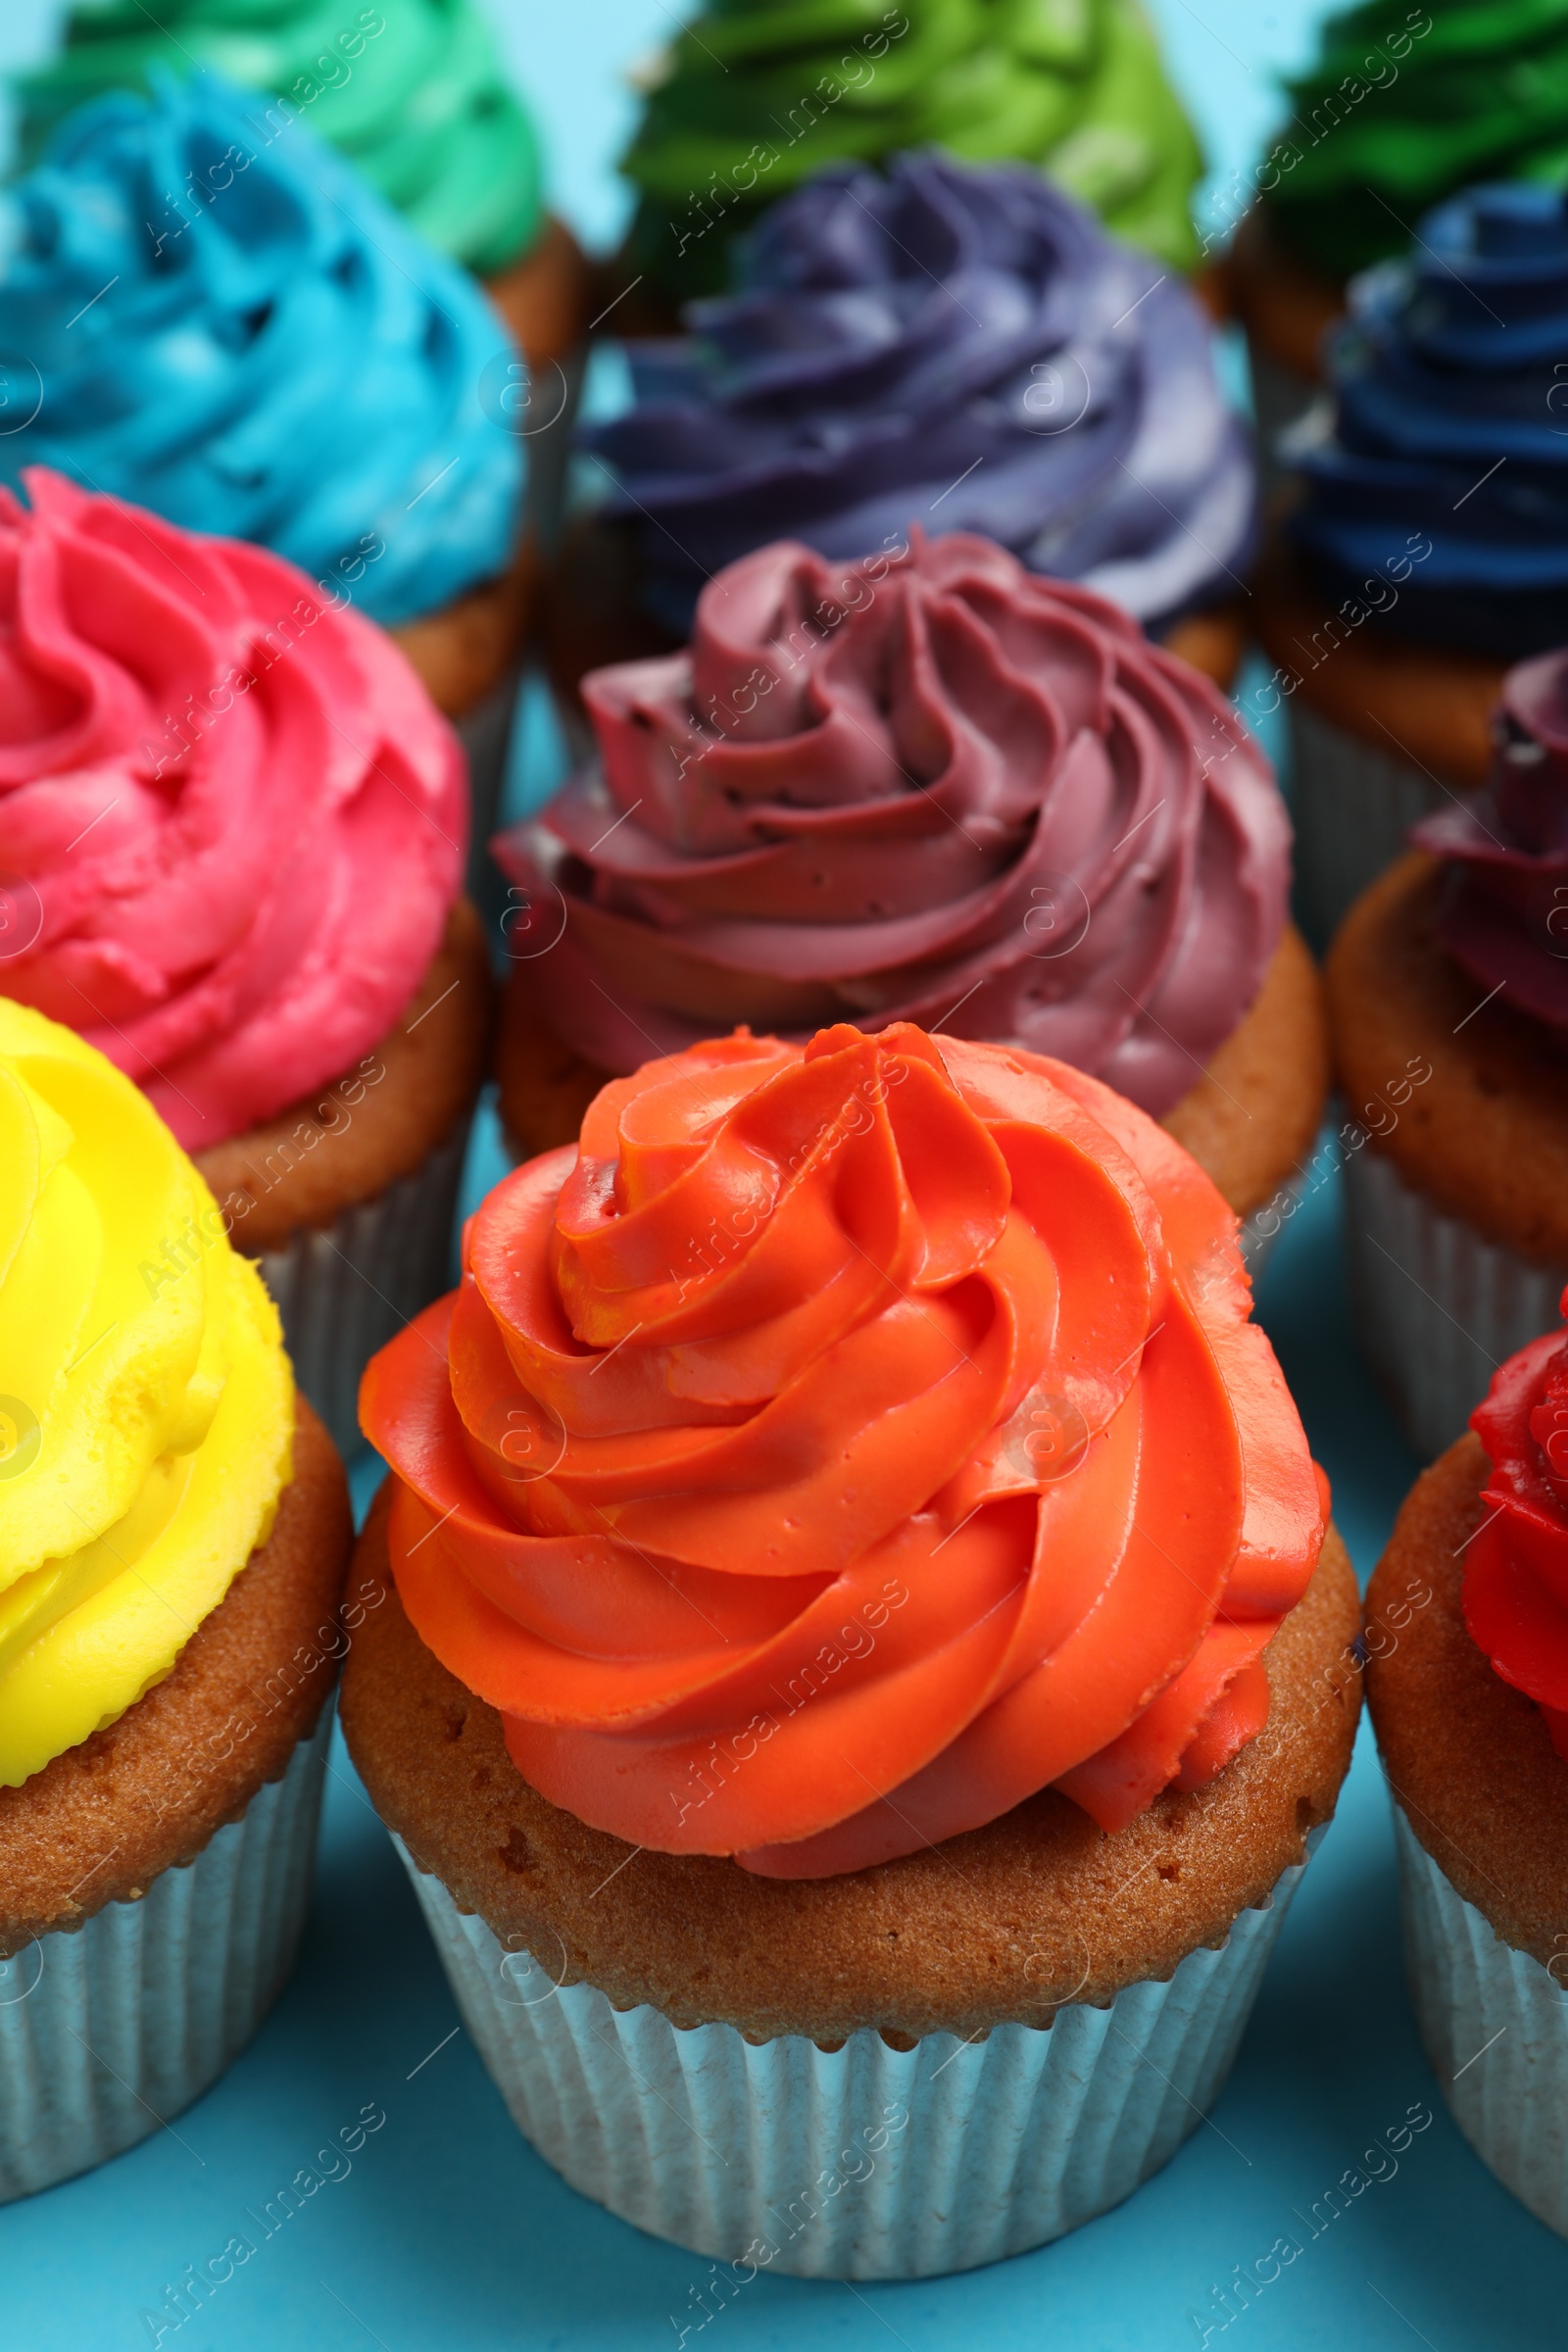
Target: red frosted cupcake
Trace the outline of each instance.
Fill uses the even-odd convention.
[[[1568,1916],[1568,1342],[1559,1328],[1537,1340],[1501,1366],[1467,1434],[1425,1473],[1406,1502],[1369,1590],[1368,1696],[1396,1808],[1410,1982],[1423,2040],[1456,2121],[1482,2158],[1545,2225],[1568,2236],[1568,2179],[1561,2159],[1568,2107],[1568,1942],[1562,1923]]]

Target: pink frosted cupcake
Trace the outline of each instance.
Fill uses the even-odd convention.
[[[79,1032],[140,1085],[207,1178],[237,1246],[262,1260],[303,1389],[342,1444],[354,1445],[357,1372],[376,1346],[442,1287],[466,1133],[484,1059],[489,989],[478,917],[461,897],[468,807],[462,751],[401,654],[383,634],[281,559],[252,545],[198,536],[40,469],[27,475],[28,506],[0,491],[0,665],[8,715],[0,777],[0,989]],[[172,1233],[151,1282],[175,1275],[200,1239]]]

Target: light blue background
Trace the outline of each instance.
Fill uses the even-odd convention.
[[[141,2148],[81,2180],[0,2212],[0,2347],[5,2352],[115,2352],[153,2341],[139,2316],[189,2264],[201,2264],[368,2101],[387,2114],[344,2179],[323,2188],[168,2345],[185,2352],[456,2351],[671,2352],[709,2264],[624,2228],[564,2186],[516,2134],[464,2034],[402,1873],[339,1745],[334,1758],[316,1899],[299,1974],[254,2045],[206,2099]],[[1416,2040],[1403,1995],[1387,1801],[1365,1732],[1338,1817],[1293,1911],[1236,2071],[1210,2124],[1127,2206],[1041,2253],[959,2278],[866,2290],[761,2277],[710,2324],[725,2351],[962,2352],[983,2342],[989,2352],[1161,2352],[1200,2341],[1190,2315],[1283,2233],[1307,2237],[1299,2217],[1415,2102],[1436,2114],[1388,2183],[1367,2189],[1225,2333],[1226,2352],[1353,2346],[1370,2352],[1562,2346],[1568,2296],[1568,2249],[1526,2215],[1473,2158],[1453,2128]],[[1259,1304],[1335,1489],[1338,1519],[1365,1575],[1415,1469],[1350,1349],[1340,1272],[1337,1185],[1327,1180],[1285,1234]],[[662,0],[599,0],[532,10],[502,0],[508,47],[547,127],[556,203],[586,235],[608,242],[625,212],[610,167],[633,115],[619,73],[675,22]],[[1303,58],[1319,8],[1304,0],[1259,9],[1235,0],[1155,0],[1177,78],[1201,127],[1220,186],[1254,154],[1274,116],[1273,69]],[[41,50],[53,10],[6,0],[0,63]],[[550,757],[548,730],[537,724],[525,750],[535,779]]]

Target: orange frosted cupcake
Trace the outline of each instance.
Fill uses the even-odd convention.
[[[580,1140],[505,1179],[468,1226],[463,1286],[374,1359],[361,1408],[394,1474],[363,1541],[359,1573],[398,1587],[351,1653],[343,1715],[355,1761],[403,1848],[469,2026],[521,2127],[577,2186],[647,2229],[708,2252],[811,2275],[898,2277],[963,2268],[1046,2241],[1121,2198],[1167,2157],[1219,2088],[1312,1831],[1331,1815],[1357,1716],[1356,1590],[1278,1366],[1255,1326],[1230,1213],[1195,1161],[1136,1107],[1063,1063],[895,1026],[874,1038],[841,1025],[799,1047],[741,1033],[649,1064],[591,1104]],[[849,2169],[842,2197],[792,2208],[802,2181]],[[997,2142],[1017,2150],[997,2194]]]

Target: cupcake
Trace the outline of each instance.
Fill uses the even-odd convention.
[[[604,1081],[740,1020],[804,1042],[818,1025],[903,1021],[1060,1056],[1127,1094],[1190,1147],[1259,1246],[1280,1229],[1279,1193],[1310,1152],[1327,1090],[1327,1046],[1315,967],[1286,919],[1291,829],[1265,759],[1218,692],[1102,597],[1030,573],[1007,549],[967,533],[922,540],[847,566],[784,541],[729,565],[701,593],[690,652],[597,672],[584,683],[599,754],[538,816],[494,844],[513,893],[505,927],[512,964],[501,1045],[502,1118],[523,1155],[565,1143]]]
[[[39,468],[27,475],[28,506],[0,488],[0,635],[9,721],[0,762],[0,981],[9,995],[76,1029],[141,1086],[206,1179],[237,1247],[263,1261],[302,1388],[344,1446],[357,1443],[354,1401],[359,1373],[371,1350],[442,1288],[466,1131],[486,1056],[489,978],[479,918],[459,894],[467,838],[462,750],[390,639],[275,555],[245,543],[201,537]]]
[[[1568,322],[1568,218],[1555,191],[1521,184],[1473,189],[1427,218],[1409,257],[1356,281],[1350,323],[1333,347],[1334,417],[1296,445],[1301,496],[1287,520],[1289,548],[1259,591],[1260,631],[1276,668],[1272,700],[1290,699],[1303,907],[1312,928],[1325,935],[1361,888],[1397,853],[1409,823],[1485,781],[1490,746],[1488,721],[1508,662],[1568,640],[1568,435],[1558,420],[1566,387],[1552,370]]]
[[[1321,380],[1322,336],[1344,311],[1346,281],[1360,270],[1403,253],[1420,216],[1470,183],[1514,178],[1559,187],[1568,176],[1568,8],[1554,0],[1523,10],[1490,7],[1485,0],[1436,0],[1400,12],[1376,1],[1332,15],[1323,28],[1319,58],[1309,71],[1287,83],[1289,113],[1250,184],[1260,199],[1243,221],[1225,265],[1228,292],[1247,329],[1260,437],[1267,453],[1274,435],[1309,406]]]
[[[1506,679],[1490,788],[1416,827],[1417,850],[1394,865],[1350,909],[1327,963],[1326,980],[1339,1081],[1370,1139],[1347,1164],[1352,1300],[1359,1338],[1417,1450],[1431,1458],[1460,1435],[1496,1366],[1554,1323],[1557,1299],[1568,1275],[1568,653],[1519,665]]]
[[[1254,484],[1248,440],[1216,381],[1209,318],[1188,287],[1159,265],[1105,234],[1090,210],[1028,169],[970,165],[933,152],[893,158],[886,174],[850,165],[831,167],[769,210],[746,244],[736,295],[694,307],[685,340],[631,348],[635,407],[585,436],[617,486],[565,555],[545,629],[555,676],[567,688],[589,667],[683,641],[702,582],[751,550],[787,535],[842,561],[900,544],[912,523],[989,533],[1029,565],[1111,595],[1158,634],[1241,594],[1253,537]],[[1226,683],[1240,654],[1240,620],[1202,616],[1186,636]]]
[[[1368,1591],[1368,1697],[1395,1808],[1409,1980],[1422,2040],[1456,2122],[1483,2161],[1546,2227],[1568,2236],[1568,2177],[1563,2164],[1564,2114],[1568,2114],[1568,2002],[1564,1998],[1568,1868],[1568,1348],[1555,1328],[1501,1365],[1472,1426],[1418,1481]]]
[[[373,1359],[361,1394],[364,1427],[393,1466],[357,1559],[367,1596],[396,1584],[348,1659],[344,1728],[369,1793],[400,1840],[470,2032],[523,2130],[578,2189],[645,2229],[718,2257],[810,2275],[892,2278],[963,2269],[1048,2240],[1122,2198],[1169,2156],[1218,2091],[1313,1831],[1332,1814],[1358,1712],[1356,1587],[1249,1291],[1228,1209],[1189,1154],[1131,1104],[1066,1064],[895,1025],[874,1038],[839,1025],[801,1047],[740,1033],[651,1063],[594,1100],[580,1141],[504,1179],[467,1226],[462,1286]]]
[[[497,404],[522,364],[500,318],[464,270],[408,230],[375,191],[299,122],[282,137],[252,99],[205,73],[181,81],[150,63],[151,96],[115,91],[66,119],[36,169],[0,198],[0,356],[20,423],[0,444],[0,469],[15,484],[26,466],[42,463],[177,522],[269,546],[398,635],[436,702],[464,734],[484,830],[495,810],[537,564],[536,538],[524,538],[527,449]]]
[[[1097,0],[1045,17],[993,0],[958,9],[928,0],[877,12],[841,1],[810,12],[781,9],[771,0],[725,0],[690,24],[646,73],[647,110],[622,166],[641,197],[621,263],[624,281],[644,281],[629,301],[671,311],[681,299],[720,292],[728,285],[734,240],[768,203],[832,163],[879,164],[903,150],[933,144],[976,162],[1020,161],[1039,167],[1100,214],[1112,231],[1181,270],[1197,262],[1190,197],[1203,167],[1197,139],[1164,74],[1153,33],[1139,0]]]
[[[232,1249],[211,1193],[146,1099],[84,1040],[29,1008],[0,998],[0,2202],[51,2185],[141,2140],[201,2094],[254,2034],[290,1971],[305,1918],[341,1632],[338,1611],[352,1536],[345,1479],[329,1439],[294,1388],[274,1310],[253,1266]]]

